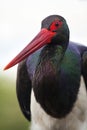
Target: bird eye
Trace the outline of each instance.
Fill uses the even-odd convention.
[[[62,24],[62,22],[58,20],[54,20],[56,21],[53,21],[49,29],[50,31],[55,32],[59,29],[57,28],[60,28]]]
[[[58,21],[57,23],[56,21],[55,26],[58,27],[59,25]]]

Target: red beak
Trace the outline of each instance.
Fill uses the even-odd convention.
[[[34,52],[39,49],[43,46],[51,42],[51,40],[55,34],[55,32],[52,32],[46,29],[41,29],[41,30],[31,42],[17,55],[4,69],[5,70],[9,69],[10,68],[20,62],[28,56]]]

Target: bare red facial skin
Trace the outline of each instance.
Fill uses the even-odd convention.
[[[56,32],[62,25],[62,21],[58,20],[56,20],[53,22],[52,23],[49,30],[52,32]]]

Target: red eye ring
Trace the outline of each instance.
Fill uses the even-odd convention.
[[[49,30],[53,32],[56,32],[58,29],[59,28],[62,26],[62,21],[56,20],[54,21],[53,21],[51,25]]]

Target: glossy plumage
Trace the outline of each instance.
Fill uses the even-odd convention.
[[[65,100],[70,100],[70,98],[70,97],[65,98],[64,93],[64,91],[67,95],[72,97],[71,99],[74,100],[78,99],[77,98],[77,94],[79,90],[81,74],[82,75],[84,76],[84,74],[86,71],[83,73],[84,69],[82,68],[87,64],[86,60],[84,65],[84,55],[86,52],[87,48],[81,45],[70,42],[65,54],[64,59],[62,62],[61,66],[62,70],[61,77],[61,84],[63,88],[61,88],[62,90],[58,92],[62,92],[62,96],[60,93],[61,98],[63,98],[63,102],[64,100],[66,106],[67,101]],[[30,119],[30,115],[28,115],[29,112],[30,114],[30,109],[26,107],[25,106],[28,105],[29,108],[30,104],[30,99],[28,97],[30,95],[26,94],[29,93],[31,91],[31,83],[33,79],[34,73],[35,75],[36,65],[37,67],[39,63],[40,64],[38,60],[44,48],[39,50],[30,56],[24,61],[19,64],[18,71],[18,80],[17,80],[19,83],[19,77],[21,80],[20,84],[21,85],[17,84],[18,87],[16,88],[20,87],[20,89],[24,87],[22,87],[20,86],[24,84],[25,88],[27,85],[27,89],[23,89],[23,93],[21,93],[21,95],[27,95],[27,97],[26,99],[29,100],[25,103],[24,107],[25,107],[25,114],[26,113],[28,117],[28,119]],[[50,95],[50,91],[49,84],[47,88],[49,92],[46,96],[46,92],[44,95],[46,99],[45,99],[46,101],[49,93],[51,98],[53,98],[51,94]],[[46,81],[51,84],[52,84],[51,81],[55,82],[54,77],[51,77],[53,78]],[[46,74],[50,68],[49,67],[47,64],[48,67],[46,71],[46,68],[44,71],[46,72],[41,72],[47,76]],[[27,78],[28,80],[28,84],[25,85],[25,81],[27,82]],[[26,71],[26,76],[23,74],[21,73],[25,73]],[[59,98],[55,97],[57,98],[55,99],[54,100],[54,104],[55,102],[55,100]],[[52,70],[54,71],[50,73],[54,73],[55,70]],[[63,105],[63,109],[68,110],[64,108],[64,106]],[[26,91],[26,93],[24,94],[24,91]],[[38,79],[37,75],[36,78],[37,79]],[[19,98],[20,96],[20,94],[19,93]],[[69,87],[69,88],[67,87],[68,85]],[[67,94],[68,92],[69,94],[69,95]],[[27,67],[27,72],[26,70]],[[20,78],[22,77],[23,79]],[[44,90],[44,85],[43,88]],[[29,90],[27,91],[28,88]],[[22,83],[23,81],[24,83]],[[55,104],[54,105],[55,108]],[[72,103],[71,105],[73,105]],[[86,56],[85,57],[86,59]],[[40,75],[41,77],[41,74]],[[86,80],[85,81],[86,83]],[[51,88],[51,85],[50,86]],[[43,94],[43,91],[42,92]],[[58,93],[57,91],[56,92]],[[71,104],[71,101],[70,102]],[[23,109],[23,106],[22,107]],[[61,108],[62,110],[62,107]],[[28,113],[27,112],[28,110]],[[59,113],[60,115],[60,112]]]
[[[20,106],[23,113],[28,120],[31,120],[31,130],[82,130],[86,130],[87,118],[87,109],[86,100],[87,76],[87,47],[84,46],[76,43],[72,42],[69,41],[69,29],[67,24],[64,18],[60,16],[56,15],[53,15],[48,17],[42,21],[42,29],[44,28],[53,33],[50,35],[53,35],[52,39],[46,39],[47,43],[43,47],[39,47],[40,49],[36,51],[21,62],[18,67],[17,78],[17,95]],[[81,81],[84,81],[84,85],[83,90],[82,85]],[[17,64],[12,62],[10,63],[12,67],[12,64]],[[83,91],[84,88],[85,95],[84,96]],[[10,67],[8,65],[6,68]],[[84,105],[81,105],[81,101],[82,103]],[[81,123],[81,128],[79,127],[80,125]],[[84,118],[82,121],[82,117]],[[69,120],[69,125],[68,123]]]

